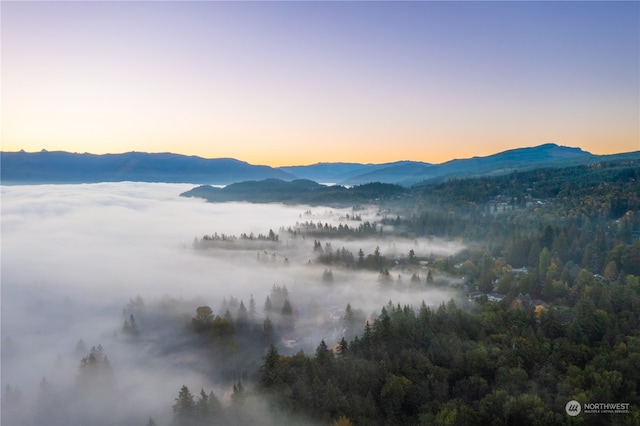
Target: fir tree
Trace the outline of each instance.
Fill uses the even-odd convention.
[[[174,405],[173,406],[173,411],[174,415],[173,422],[175,426],[190,426],[194,424],[196,411],[195,410],[196,405],[193,396],[186,385],[183,385],[181,389]]]

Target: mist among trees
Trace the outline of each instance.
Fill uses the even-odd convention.
[[[175,186],[112,184],[85,193],[86,188],[56,187],[47,195],[40,188],[14,187],[3,192],[2,424],[31,425],[78,424],[187,425],[236,424],[380,425],[397,424],[636,424],[640,422],[638,389],[640,354],[640,178],[636,164],[604,163],[585,167],[515,173],[501,177],[458,180],[413,188],[401,197],[380,197],[378,193],[350,208],[204,203],[195,199],[177,199]],[[567,415],[564,405],[569,401],[630,403],[627,413]]]

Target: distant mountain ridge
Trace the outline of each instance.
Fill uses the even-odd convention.
[[[345,171],[344,163],[337,163],[335,169],[331,163],[320,163],[308,166],[282,167],[280,169],[295,175],[320,182],[328,182],[346,185],[356,185],[372,182],[378,182],[411,186],[417,184],[445,180],[451,178],[472,177],[484,175],[496,175],[509,173],[515,170],[529,170],[543,166],[547,167],[564,166],[569,159],[577,164],[599,158],[579,148],[560,146],[550,143],[535,147],[514,149],[483,157],[476,157],[465,159],[457,159],[439,164],[433,164],[421,162],[405,161],[375,165],[362,165],[358,167],[352,163],[347,163],[349,170]]]
[[[0,178],[3,183],[23,184],[44,183],[85,183],[130,181],[180,183],[203,183],[224,185],[249,179],[265,179],[274,178],[292,181],[295,177],[283,171],[267,166],[253,165],[231,158],[206,159],[201,157],[167,153],[152,153],[132,152],[120,154],[110,154],[98,155],[85,153],[80,154],[57,151],[53,152],[43,151],[36,153],[21,152],[2,152],[0,159]]]
[[[370,175],[389,176],[385,181],[387,183],[395,183],[386,181],[392,179],[393,174],[388,172],[395,170],[404,170],[400,173],[409,173],[414,170],[420,170],[431,165],[429,163],[410,161],[399,161],[395,162],[378,164],[344,163],[317,163],[312,165],[302,166],[291,166],[279,167],[279,169],[291,174],[300,179],[308,179],[323,183],[335,183],[339,184],[354,183],[366,183],[372,180],[365,181],[359,177]]]
[[[450,178],[471,177],[486,175],[498,175],[510,173],[517,170],[521,171],[530,170],[540,167],[564,167],[573,161],[576,165],[599,157],[579,148],[559,146],[552,143],[548,143],[539,146],[513,149],[483,157],[474,157],[467,159],[457,159],[435,165],[418,173],[398,181],[397,183],[407,186],[423,182],[445,180]]]
[[[252,180],[278,179],[284,181],[303,180],[344,185],[359,185],[371,182],[378,182],[408,187],[418,184],[431,183],[457,178],[497,175],[543,167],[563,167],[590,163],[606,158],[639,157],[640,151],[606,156],[594,155],[579,148],[566,147],[550,143],[534,147],[513,149],[487,156],[453,160],[439,164],[410,161],[402,161],[378,164],[342,163],[320,163],[304,166],[291,166],[275,168],[251,164],[231,158],[206,159],[201,157],[166,153],[149,153],[135,152],[99,155],[41,151],[37,153],[15,152],[0,152],[0,178],[3,184],[76,183],[127,181],[185,183],[217,185],[223,185]]]

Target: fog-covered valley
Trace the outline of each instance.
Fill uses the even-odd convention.
[[[151,417],[156,424],[171,424],[172,408],[181,386],[212,393],[228,406],[233,386],[240,382],[249,387],[256,378],[268,344],[273,343],[283,354],[312,353],[321,341],[332,347],[343,337],[353,337],[388,303],[419,307],[422,301],[436,307],[456,294],[446,285],[427,291],[425,265],[407,262],[410,251],[419,258],[448,257],[464,249],[460,243],[430,239],[397,239],[387,224],[368,236],[322,238],[295,231],[319,222],[331,226],[373,224],[386,214],[374,206],[356,210],[272,204],[225,203],[217,204],[177,196],[190,185],[137,183],[106,183],[81,185],[2,186],[2,356],[3,424],[147,424]],[[246,317],[247,337],[217,342],[222,349],[211,352],[192,330],[199,307],[211,307],[211,319],[230,319],[238,329],[241,315]],[[376,253],[393,265],[384,280],[375,269],[323,265],[319,255],[335,252],[362,255],[360,261],[375,261]],[[87,378],[92,364],[100,365],[103,359],[110,383]],[[348,303],[355,314],[352,330],[344,328],[344,314]],[[272,342],[264,341],[266,317],[273,324]],[[257,409],[255,422],[270,423]],[[285,298],[290,305],[289,318],[282,304]],[[264,307],[268,299],[274,305],[270,311]]]

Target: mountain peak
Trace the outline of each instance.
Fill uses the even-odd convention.
[[[560,145],[551,142],[547,143],[532,148],[537,149],[550,151],[559,152],[569,153],[583,155],[590,155],[590,152],[585,151],[578,147],[572,147]]]

